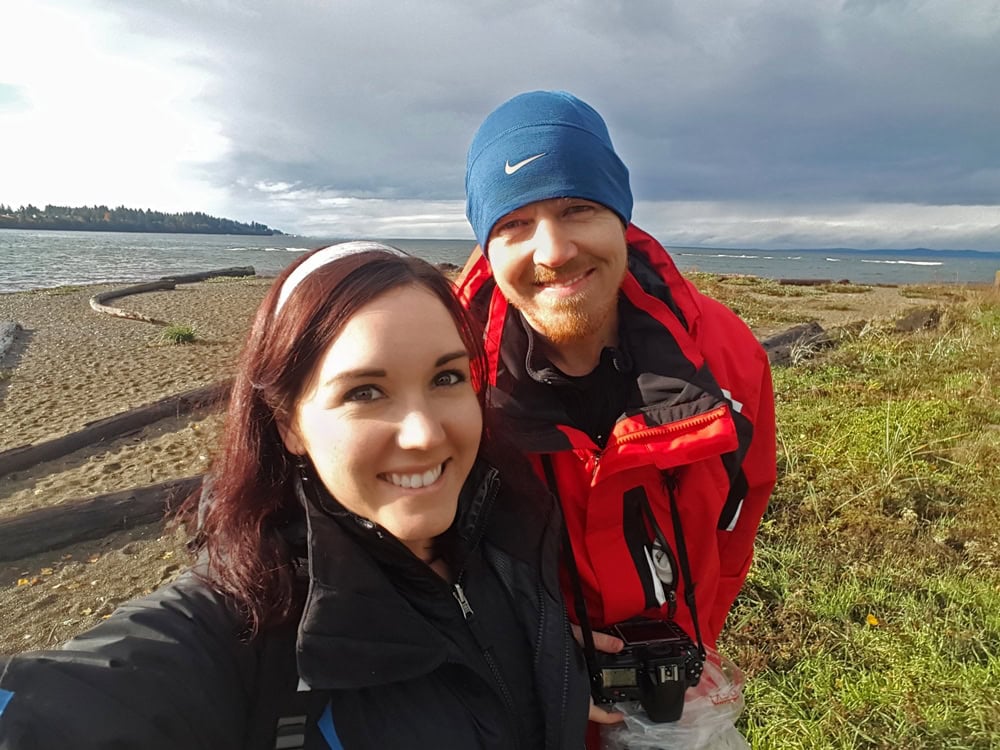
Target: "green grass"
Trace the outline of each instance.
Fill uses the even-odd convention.
[[[740,725],[753,748],[918,748],[1000,748],[1000,484],[1000,300],[985,293],[973,304],[948,304],[939,330],[899,334],[872,325],[843,338],[837,348],[793,367],[775,369],[779,448],[779,482],[759,535],[754,565],[719,645],[747,671],[747,707]]]
[[[163,343],[174,344],[186,344],[193,343],[198,337],[196,331],[192,326],[183,324],[171,324],[162,329],[160,333],[160,339]]]

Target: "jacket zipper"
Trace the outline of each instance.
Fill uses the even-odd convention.
[[[465,595],[460,583],[456,582],[453,587],[452,594],[459,603],[462,613],[464,619],[468,621],[474,614],[474,613]]]
[[[520,747],[519,725],[513,699],[498,667],[491,648],[485,647],[480,637],[478,627],[474,622],[475,614],[461,584],[465,572],[463,568],[458,574],[455,582],[452,587],[452,594],[459,606],[463,617],[486,662],[490,672],[500,692],[502,701],[508,712],[514,733],[515,745]],[[488,513],[499,489],[499,474],[497,470],[491,469],[484,481],[486,485],[486,493],[481,512]],[[470,554],[478,547],[485,532],[485,525],[480,522],[477,526],[475,536],[469,539]]]
[[[728,407],[721,405],[705,413],[666,424],[635,431],[614,439],[614,443],[627,443],[643,439],[651,435],[657,434],[681,432],[694,427],[704,426],[719,419],[725,412]]]
[[[453,586],[453,595],[460,606],[463,617],[469,625],[470,630],[480,649],[496,684],[500,690],[501,696],[509,714],[514,732],[515,745],[520,746],[520,739],[518,731],[519,724],[516,720],[516,711],[513,699],[498,667],[491,647],[485,647],[479,637],[477,628],[473,623],[475,614],[465,595],[461,582],[463,571]]]
[[[612,436],[603,449],[593,451],[593,463],[591,471],[591,481],[595,480],[603,455],[614,445],[625,444],[645,439],[651,436],[675,433],[702,426],[712,423],[721,417],[727,408],[724,404],[703,414],[662,425],[635,431],[619,437]]]

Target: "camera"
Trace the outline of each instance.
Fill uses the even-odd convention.
[[[614,654],[597,653],[597,674],[592,676],[595,702],[607,704],[622,701],[639,701],[649,718],[655,722],[675,722],[682,716],[685,690],[698,684],[703,668],[703,660],[699,650],[688,635],[673,621],[633,620],[612,626],[604,631],[621,639],[626,644],[622,651]]]

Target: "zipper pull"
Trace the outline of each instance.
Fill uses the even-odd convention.
[[[472,617],[474,613],[468,601],[460,584],[455,582],[453,589],[453,595],[459,603],[464,618],[468,620]]]
[[[594,451],[591,475],[592,482],[595,479],[600,463],[602,456],[602,451]]]

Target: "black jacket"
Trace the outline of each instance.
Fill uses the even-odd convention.
[[[344,511],[331,513],[307,502],[308,592],[296,632],[284,638],[278,630],[248,642],[244,622],[233,606],[192,571],[149,596],[124,605],[109,620],[55,650],[12,656],[0,674],[0,748],[214,748],[275,747],[275,731],[296,748],[582,748],[589,693],[581,658],[569,633],[557,582],[558,516],[551,503],[516,496],[502,487],[494,470],[478,465],[464,490],[458,518],[451,532],[451,563],[458,586],[453,588],[378,527]]]

